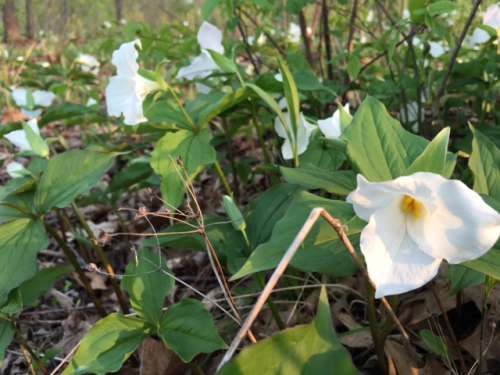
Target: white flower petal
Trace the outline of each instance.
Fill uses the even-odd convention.
[[[27,106],[27,89],[23,88],[11,88],[12,91],[11,94],[14,101],[19,107],[22,107]]]
[[[224,48],[222,44],[222,40],[223,36],[221,31],[215,26],[205,21],[201,25],[197,35],[198,42],[201,48],[202,49],[206,50],[210,49],[222,54],[224,53]]]
[[[448,180],[437,174],[420,172],[410,176],[416,181],[421,191],[428,190],[432,192],[431,196],[420,195],[419,200],[426,206],[426,212],[424,217],[408,221],[408,230],[410,234],[424,252],[436,258],[442,258],[451,263],[459,263],[477,258],[484,254],[493,247],[500,235],[500,214],[486,204],[478,194],[470,189],[463,182],[456,180]]]
[[[7,163],[6,170],[9,176],[13,178],[22,177],[24,174],[25,169],[23,165],[20,163],[16,162],[12,162],[8,164]]]
[[[337,139],[341,136],[342,132],[341,121],[341,114],[340,109],[337,109],[330,118],[322,119],[318,120],[318,125],[320,130],[324,135],[328,139]],[[344,110],[349,113],[349,102],[344,106]]]
[[[429,41],[430,49],[430,53],[432,57],[437,58],[441,56],[445,53],[445,50],[442,44],[438,42],[435,42],[431,41],[430,43]]]
[[[33,98],[35,105],[46,107],[50,106],[55,99],[55,94],[49,91],[39,90],[35,90],[32,95],[33,95]]]
[[[472,45],[481,44],[482,44],[490,40],[491,37],[488,32],[487,32],[480,28],[476,28],[471,36],[469,41]]]
[[[282,73],[278,73],[274,75],[275,80],[277,80],[279,82],[283,82],[283,78]]]
[[[294,43],[299,43],[301,38],[301,31],[300,26],[292,22],[289,25],[288,36],[289,34],[289,40]]]
[[[35,119],[41,115],[42,111],[41,109],[30,110],[24,109],[26,108],[21,108],[21,113],[22,113],[29,119]]]
[[[483,23],[495,29],[499,28],[500,26],[500,6],[499,4],[495,4],[488,7],[486,12],[483,18]]]
[[[297,152],[299,156],[307,150],[312,132],[317,128],[308,122],[307,121],[304,115],[300,112],[300,119],[299,126],[297,130]]]
[[[186,67],[182,67],[179,71],[177,75],[177,79],[184,79],[191,80],[197,78],[205,78],[211,74],[214,71],[219,69],[217,65],[207,51],[202,51],[202,53],[198,56],[193,59],[190,65]]]
[[[394,199],[390,203],[376,212],[371,216],[368,224],[362,231],[360,242],[361,249],[366,262],[369,275],[376,288],[375,298],[380,298],[384,296],[398,294],[410,291],[420,287],[428,282],[437,274],[442,259],[435,259],[422,252],[417,245],[406,232],[405,223],[405,218],[401,211],[399,199]]]
[[[28,151],[32,150],[31,145],[28,140],[25,132],[22,128],[21,130],[16,130],[8,133],[3,136],[22,151]],[[36,119],[29,120],[27,123],[36,134],[40,134]]]
[[[112,64],[116,67],[118,76],[131,76],[137,74],[139,67],[137,60],[139,55],[136,47],[142,47],[139,39],[126,43],[123,43],[118,49],[113,52],[112,60]]]
[[[211,92],[212,90],[212,88],[211,87],[206,85],[202,83],[196,82],[195,85],[195,87],[198,93],[203,94],[207,94]]]
[[[106,102],[108,115],[119,117],[122,113],[124,116],[124,123],[127,125],[135,125],[146,121],[148,120],[144,117],[142,105],[143,99],[137,92],[137,81],[133,78],[115,76],[110,78],[110,82],[106,88]]]

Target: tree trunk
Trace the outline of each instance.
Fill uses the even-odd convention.
[[[26,34],[28,38],[28,39],[33,40],[35,39],[36,30],[35,25],[35,19],[33,9],[33,4],[32,0],[25,0],[26,20]]]
[[[21,34],[21,31],[18,18],[17,19],[16,11],[15,0],[5,0],[3,8],[4,37],[4,43],[13,43],[21,41],[23,38]]]
[[[116,19],[117,23],[120,23],[123,18],[123,0],[115,0]]]

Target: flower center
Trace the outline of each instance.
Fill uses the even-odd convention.
[[[423,204],[414,198],[408,195],[404,195],[404,196],[401,202],[401,208],[404,213],[407,214],[413,215],[417,219],[422,217],[425,213],[425,208]]]

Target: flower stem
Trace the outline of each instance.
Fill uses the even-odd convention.
[[[99,315],[104,316],[106,315],[106,313],[102,306],[101,301],[97,297],[77,259],[71,250],[63,239],[59,235],[56,230],[49,225],[45,224],[45,227],[47,231],[54,239],[62,250],[77,273],[89,296],[93,302]]]
[[[121,289],[118,283],[116,278],[116,274],[105,253],[103,248],[99,245],[98,241],[93,232],[86,221],[81,212],[78,208],[75,203],[72,203],[72,208],[81,226],[86,233],[90,241],[92,247],[97,254],[105,268],[106,271],[110,278],[111,285],[115,293],[121,309],[124,314],[127,314],[129,311],[128,305]]]
[[[367,281],[367,310],[370,329],[372,336],[379,366],[379,367],[383,374],[388,374],[387,364],[385,358],[384,346],[385,338],[381,334],[380,328],[377,320],[377,316],[374,296],[375,292],[374,288]]]
[[[228,195],[229,195],[234,198],[234,195],[227,178],[218,161],[216,160],[214,164],[214,167],[216,172]]]

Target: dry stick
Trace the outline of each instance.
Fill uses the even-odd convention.
[[[295,254],[307,237],[317,220],[322,217],[328,222],[337,233],[340,239],[372,287],[373,283],[369,277],[363,263],[359,257],[347,236],[341,222],[337,219],[333,217],[323,208],[314,208],[311,213],[280,261],[265,287],[248,316],[233,340],[230,346],[219,365],[218,370],[232,358],[240,343],[253,323],[256,319],[260,311],[267,300]],[[397,317],[388,301],[383,296],[382,301],[384,306],[402,334],[405,340],[409,342],[409,336]]]
[[[433,101],[432,111],[433,121],[433,125],[437,125],[436,121],[438,116],[440,100],[444,93],[446,89],[447,83],[451,74],[453,68],[455,64],[460,50],[463,42],[468,31],[480,5],[483,0],[475,0],[471,13],[470,13],[465,25],[455,47],[453,51],[449,65],[436,96]]]
[[[349,31],[346,49],[349,55],[350,54],[352,46],[353,37],[354,35],[355,23],[357,11],[358,0],[354,0],[350,17],[349,26]]]
[[[88,280],[76,257],[66,243],[52,227],[46,224],[45,227],[61,248],[71,264],[77,273],[86,290],[94,304],[96,309],[100,316],[105,316],[106,314],[105,310],[103,309],[101,301],[97,297]]]
[[[302,9],[299,13],[299,24],[305,50],[306,57],[308,62],[312,67],[313,65],[313,61],[311,49],[311,43],[310,38],[307,31],[307,25],[305,15]]]
[[[327,3],[327,0],[322,0],[322,17],[323,33],[325,46],[325,50],[327,63],[327,76],[329,80],[333,80],[333,72],[332,51],[330,35],[329,22],[329,11]]]
[[[77,343],[70,351],[52,371],[50,374],[50,375],[54,375],[63,367],[66,362],[69,362],[70,359],[79,347],[81,343],[81,341]]]
[[[441,311],[444,320],[452,342],[454,349],[458,356],[461,369],[461,371],[464,375],[467,372],[465,362],[461,352],[459,343],[458,342],[452,326],[450,322],[446,311],[439,297],[436,292],[434,285],[431,289],[431,291],[440,311]]]
[[[237,21],[237,26],[242,38],[246,52],[250,60],[250,61],[254,68],[256,74],[258,75],[260,74],[260,70],[256,60],[253,54],[250,46],[248,42],[247,34],[244,27],[242,18],[241,17],[241,13],[239,9],[235,8],[234,13],[235,16]]]
[[[72,208],[82,228],[83,228],[87,235],[93,248],[97,254],[104,266],[107,272],[110,276],[111,285],[114,291],[120,306],[120,308],[124,314],[127,314],[129,311],[128,305],[121,289],[117,282],[116,275],[112,266],[108,258],[103,249],[100,245],[94,233],[86,221],[82,214],[78,208],[75,203],[72,203]]]

